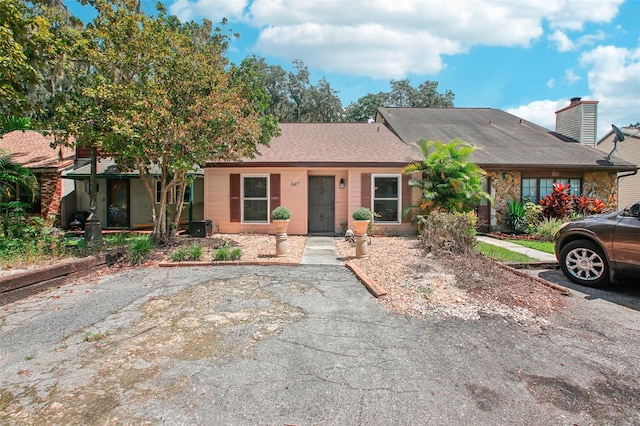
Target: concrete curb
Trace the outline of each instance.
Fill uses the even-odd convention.
[[[69,282],[88,275],[93,271],[112,264],[116,262],[121,255],[118,251],[110,253],[105,253],[80,259],[57,265],[51,265],[32,271],[28,271],[5,276],[0,279],[0,306],[16,301],[52,287],[56,287],[61,286]]]
[[[530,275],[523,271],[518,269],[516,269],[509,265],[498,262],[495,263],[501,268],[509,271],[517,275],[522,277],[529,278],[538,283],[546,286],[556,291],[560,294],[569,297],[573,297],[571,290],[565,287],[548,281],[541,278]]]
[[[521,263],[503,262],[503,264],[515,269],[558,269],[559,267],[557,260],[556,262],[533,262]]]
[[[357,266],[349,262],[344,265],[350,270],[351,270],[369,291],[373,296],[377,298],[386,295],[387,291],[374,280],[368,276]]]

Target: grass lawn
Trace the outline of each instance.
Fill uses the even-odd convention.
[[[486,257],[497,261],[506,262],[517,262],[515,263],[523,262],[536,262],[537,260],[529,257],[523,254],[510,251],[506,249],[489,244],[478,241],[474,248],[479,252]]]
[[[553,242],[544,241],[526,240],[518,240],[514,239],[512,240],[510,239],[507,241],[517,244],[533,249],[545,252],[550,254],[554,254],[553,246]]]

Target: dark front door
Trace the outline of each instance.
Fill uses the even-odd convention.
[[[309,176],[309,183],[308,228],[308,233],[335,233],[335,178],[332,176]]]
[[[479,232],[490,232],[491,208],[491,204],[486,200],[482,200],[480,205],[476,206],[475,210],[477,215],[477,227]],[[490,190],[489,181],[488,179],[483,179],[482,185],[485,192],[489,193]]]
[[[129,228],[129,180],[107,180],[108,192],[107,228]]]

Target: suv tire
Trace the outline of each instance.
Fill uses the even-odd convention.
[[[573,282],[582,285],[590,287],[599,288],[607,286],[610,282],[609,275],[609,266],[607,260],[599,246],[593,242],[588,240],[576,240],[567,244],[561,249],[559,259],[560,266],[564,274]]]

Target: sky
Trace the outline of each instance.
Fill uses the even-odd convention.
[[[227,27],[241,35],[230,44],[229,57],[236,64],[249,55],[261,56],[270,64],[292,69],[292,61],[301,60],[309,69],[313,85],[324,76],[346,106],[366,94],[390,91],[389,80],[409,78],[414,87],[427,80],[439,82],[438,91],[452,90],[455,94],[454,107],[485,107],[501,109],[550,129],[555,129],[555,111],[568,106],[572,97],[598,101],[597,137],[602,137],[611,131],[611,124],[621,127],[640,121],[640,0],[260,0],[163,0],[169,11],[184,21],[208,19],[214,22],[227,18]],[[153,12],[155,1],[142,0],[143,9]],[[68,0],[69,6],[73,13],[78,7],[74,0]]]

